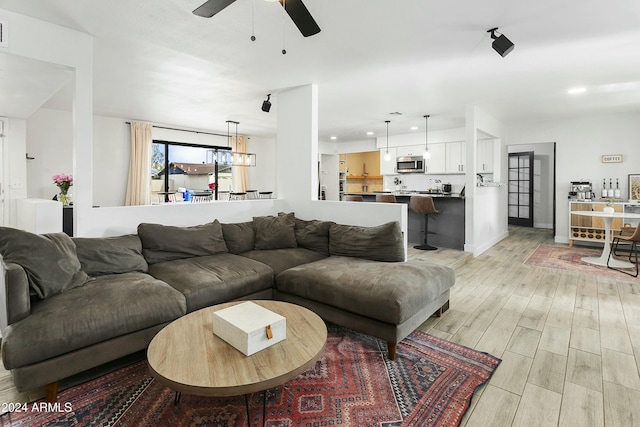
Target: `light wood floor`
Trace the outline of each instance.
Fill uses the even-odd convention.
[[[640,426],[640,280],[620,273],[620,279],[526,266],[522,263],[540,243],[554,245],[551,231],[513,227],[510,236],[477,258],[446,249],[430,252],[410,251],[410,257],[452,266],[456,272],[456,285],[452,289],[450,309],[440,318],[432,318],[419,328],[433,335],[500,357],[502,362],[487,385],[478,390],[461,426],[612,426]]]
[[[551,231],[510,227],[510,236],[477,258],[459,251],[444,249],[429,252],[410,249],[409,258],[426,260],[453,267],[456,272],[456,282],[451,295],[451,308],[440,318],[430,318],[420,329],[437,336],[500,357],[502,362],[489,383],[478,390],[462,423],[464,427],[529,426],[640,426],[640,280],[620,274],[620,279],[525,266],[523,262],[539,244],[554,244]],[[32,401],[44,395],[40,389],[24,393],[17,392],[8,373],[0,368],[0,402]]]

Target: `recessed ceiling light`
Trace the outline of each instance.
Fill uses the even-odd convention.
[[[331,140],[335,140],[338,138],[335,136],[331,136],[330,138]]]
[[[409,129],[412,130],[416,130],[419,128],[417,126],[413,126]]]
[[[374,135],[374,132],[370,131],[366,132],[367,135]]]
[[[586,87],[575,87],[568,90],[568,94],[578,94],[585,93],[586,91]]]

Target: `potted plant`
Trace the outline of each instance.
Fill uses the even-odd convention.
[[[606,204],[602,211],[605,213],[614,213],[615,210],[613,206],[612,207],[613,199],[609,198],[608,199],[604,199],[606,200]]]

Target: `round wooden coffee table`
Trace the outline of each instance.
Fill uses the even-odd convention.
[[[318,315],[303,307],[279,301],[255,300],[253,302],[286,318],[286,339],[250,356],[246,356],[214,334],[212,328],[212,313],[244,301],[221,304],[196,311],[174,321],[161,330],[152,340],[146,352],[151,375],[162,384],[179,393],[217,397],[246,395],[276,387],[298,376],[316,363],[322,355],[327,339],[326,325]],[[180,399],[177,393],[176,402]]]

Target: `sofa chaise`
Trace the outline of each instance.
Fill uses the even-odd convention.
[[[390,360],[394,358],[397,344],[434,313],[440,314],[448,308],[449,291],[456,278],[450,268],[422,261],[406,261],[399,224],[394,222],[375,227],[346,226],[327,221],[298,219],[291,213],[274,216],[255,217],[252,221],[224,225],[217,221],[190,227],[181,227],[141,223],[135,235],[95,238],[70,238],[62,233],[40,235],[0,226],[0,253],[3,257],[0,299],[3,364],[11,372],[18,391],[44,386],[48,400],[55,402],[59,380],[146,348],[154,335],[168,323],[192,311],[228,301],[252,299],[278,299],[307,307],[327,321],[387,340]]]

